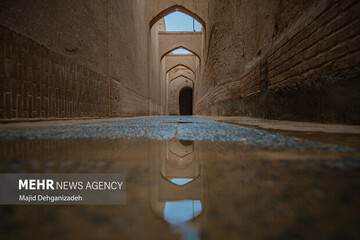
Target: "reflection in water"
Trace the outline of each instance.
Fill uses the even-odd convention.
[[[194,145],[193,141],[186,141],[174,139],[173,139],[166,141],[167,148],[166,151],[166,160],[168,167],[172,166],[176,168],[176,172],[180,173],[177,171],[181,169],[178,167],[188,168],[188,165],[196,163],[195,162]]]
[[[194,142],[193,144],[193,141],[187,140],[179,140],[180,143],[184,146],[193,146]]]
[[[192,179],[194,178],[169,178],[171,182],[177,185],[181,186],[186,184],[194,180]]]
[[[200,200],[180,200],[178,201],[166,201],[164,210],[163,215],[165,220],[170,223],[174,225],[188,221],[194,218],[200,214],[202,209],[201,202]]]
[[[287,239],[360,239],[359,219],[360,205],[360,163],[359,152],[347,153],[321,152],[323,153],[286,151],[251,151],[239,144],[230,144],[222,142],[194,142],[190,144],[184,144],[177,140],[159,141],[137,138],[130,139],[84,139],[29,141],[0,144],[0,172],[115,173],[125,173],[127,177],[126,206],[0,206],[0,239],[149,239],[165,240],[180,239],[274,239],[278,240]]]
[[[202,213],[202,180],[200,174],[199,164],[196,158],[193,141],[180,141],[176,139],[166,141],[165,154],[162,154],[163,158],[161,158],[155,164],[160,171],[153,173],[158,176],[154,185],[152,207],[156,213],[166,221],[171,224],[175,232],[180,233],[184,239],[199,239],[198,228],[193,224],[190,221]]]

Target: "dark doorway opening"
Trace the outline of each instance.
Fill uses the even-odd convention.
[[[189,87],[184,87],[184,88],[180,90],[179,99],[180,115],[192,115],[193,109],[193,89]]]

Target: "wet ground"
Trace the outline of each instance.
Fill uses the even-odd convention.
[[[0,234],[2,239],[360,239],[360,157],[357,138],[352,137],[350,143],[339,141],[321,141],[322,137],[300,138],[290,133],[284,134],[217,122],[206,119],[187,117],[165,117],[161,118],[143,118],[84,123],[71,125],[7,130],[0,130],[1,150],[0,172],[15,173],[25,172],[38,173],[46,172],[67,173],[123,173],[127,174],[127,205],[111,206],[0,206]]]

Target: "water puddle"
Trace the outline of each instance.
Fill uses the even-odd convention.
[[[166,140],[151,140],[147,138],[116,139],[106,138],[79,138],[79,139],[19,141],[0,144],[1,155],[0,168],[1,172],[95,173],[125,173],[127,177],[127,198],[126,205],[120,206],[0,206],[1,221],[1,235],[6,239],[52,239],[56,238],[119,239],[335,239],[353,239],[360,234],[358,227],[360,207],[360,161],[358,152],[308,151],[278,151],[249,149],[245,144],[234,143],[170,139]]]

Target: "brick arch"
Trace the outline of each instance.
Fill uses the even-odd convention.
[[[190,78],[183,75],[179,75],[175,77],[169,81],[169,85],[173,80],[177,80],[175,79],[182,77],[187,79],[193,83],[191,84],[194,84],[194,80]]]
[[[180,59],[180,57],[174,57],[174,59],[167,59],[165,67],[165,73],[169,73],[167,72],[177,66],[182,65],[190,69],[194,74],[195,75],[196,66],[195,57],[196,56],[192,55],[187,56],[183,55]],[[173,56],[174,55],[170,56],[173,57]]]
[[[200,16],[186,8],[180,5],[176,4],[158,13],[149,23],[149,28],[151,31],[152,26],[158,21],[162,18],[171,13],[174,12],[178,11],[188,15],[192,17],[198,21],[202,26],[204,29],[205,30],[206,30],[206,26],[205,22]]]
[[[201,63],[200,53],[197,53],[193,50],[188,47],[182,46],[176,46],[178,47],[174,47],[169,50],[166,51],[165,49],[163,53],[161,51],[160,53],[161,55],[160,60],[161,60],[167,55],[171,52],[178,49],[182,48],[190,52],[196,56],[199,60]]]
[[[184,67],[189,70],[195,75],[195,74],[194,70],[187,66],[181,63],[179,64],[178,64],[172,67],[168,70],[167,69],[166,74],[170,72],[172,70],[177,67]]]
[[[176,78],[180,76],[183,76],[189,79],[194,81],[195,80],[195,76],[189,69],[185,69],[185,72],[181,73],[183,74],[177,73],[170,75],[169,74],[168,81],[171,81]],[[172,71],[168,72],[171,73],[171,72]]]

